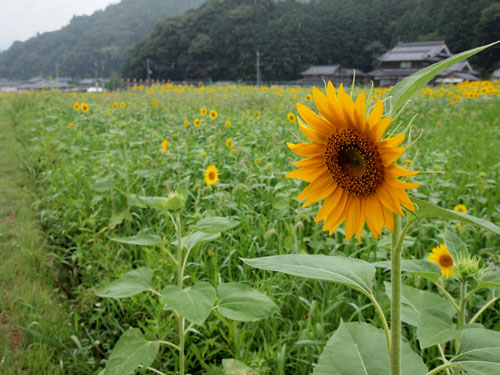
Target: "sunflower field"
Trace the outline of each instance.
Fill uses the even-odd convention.
[[[9,120],[23,149],[23,159],[38,197],[33,203],[53,260],[59,269],[57,291],[70,313],[65,322],[42,322],[25,329],[23,334],[57,348],[60,374],[120,374],[104,368],[110,360],[126,362],[134,356],[112,357],[114,346],[127,346],[124,335],[141,351],[140,342],[155,342],[155,354],[134,369],[139,373],[176,373],[203,374],[311,374],[328,340],[339,326],[349,327],[350,322],[366,322],[383,329],[377,310],[390,311],[389,274],[383,266],[376,269],[374,296],[381,306],[375,307],[369,297],[341,283],[307,279],[252,267],[244,260],[281,255],[332,255],[360,259],[371,263],[389,261],[391,253],[390,219],[371,222],[368,210],[353,224],[332,219],[330,227],[314,221],[322,202],[303,206],[296,198],[315,197],[314,192],[301,195],[308,183],[284,176],[295,170],[300,159],[286,145],[307,142],[297,124],[306,109],[297,112],[297,104],[317,112],[321,105],[310,87],[156,84],[148,87],[134,86],[131,90],[90,94],[47,91],[0,95],[0,112]],[[427,86],[414,95],[395,123],[398,133],[406,129],[405,149],[395,156],[409,200],[422,200],[494,223],[500,223],[500,82],[483,81],[441,86]],[[477,264],[477,272],[500,267],[500,236],[470,223],[424,219],[410,229],[403,243],[403,259],[432,261],[442,268],[436,285],[420,274],[404,273],[402,289],[409,286],[442,294],[460,295],[460,287],[444,238],[459,238]],[[467,320],[485,329],[500,332],[498,289],[484,289],[469,298]],[[443,346],[455,345],[451,336],[437,345],[423,345],[416,324],[403,324],[402,333],[413,350],[421,353],[428,370],[443,364]],[[187,321],[176,312],[183,309],[169,293],[183,292],[190,298],[210,299],[210,307],[187,312]],[[368,113],[390,89],[356,87],[343,89],[354,100],[364,91]],[[231,308],[232,292],[245,296],[246,309]],[[117,282],[125,278],[145,284],[133,293]],[[46,340],[43,326],[49,324],[57,339]],[[500,278],[489,283],[498,288]],[[176,256],[183,247],[185,258]],[[473,314],[489,303],[477,317]],[[172,290],[161,289],[172,283]],[[396,196],[401,193],[387,188]]]

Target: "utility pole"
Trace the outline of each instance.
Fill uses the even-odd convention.
[[[147,58],[146,62],[147,64],[147,78],[148,82],[150,80],[150,76],[152,72],[150,68],[151,60],[151,58]]]
[[[258,50],[257,49],[256,55],[257,61],[256,59],[256,64],[257,82],[257,86],[260,86],[262,82],[261,76],[260,65],[260,54]]]
[[[58,69],[58,65],[56,61],[55,63],[55,72],[56,82],[58,82],[59,78]]]

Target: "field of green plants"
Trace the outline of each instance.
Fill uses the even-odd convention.
[[[97,374],[104,368],[119,337],[130,328],[139,328],[145,339],[177,343],[178,321],[167,305],[147,290],[127,298],[102,298],[102,288],[132,270],[144,267],[153,270],[150,286],[156,291],[179,281],[175,255],[178,238],[175,225],[182,223],[182,237],[195,232],[205,218],[219,217],[231,224],[193,245],[184,269],[184,287],[207,281],[215,288],[223,284],[236,282],[268,296],[276,307],[260,294],[258,300],[267,301],[267,315],[233,320],[222,309],[215,309],[203,324],[186,324],[185,361],[187,374],[215,374],[223,364],[228,374],[232,365],[245,374],[311,374],[327,341],[341,322],[362,321],[382,326],[368,297],[341,285],[251,268],[242,259],[287,254],[343,255],[371,262],[389,260],[392,243],[387,231],[377,241],[365,227],[361,243],[345,240],[343,224],[330,237],[314,219],[321,205],[317,203],[305,208],[295,199],[307,184],[283,177],[298,159],[287,147],[286,142],[299,143],[303,138],[296,124],[296,103],[302,103],[316,111],[310,88],[290,87],[208,86],[159,85],[103,94],[74,94],[51,91],[0,96],[0,112],[9,119],[24,150],[23,158],[39,197],[33,204],[54,260],[59,268],[58,291],[70,310],[68,320],[50,324],[58,339],[48,338],[43,320],[23,331],[27,337],[33,337],[57,349],[60,374]],[[452,210],[459,204],[469,214],[500,224],[500,84],[485,81],[476,85],[429,87],[416,94],[397,122],[402,132],[411,122],[412,139],[421,138],[399,158],[398,165],[422,172],[411,179],[421,186],[408,192],[409,197],[423,199]],[[471,253],[480,257],[482,266],[500,266],[500,237],[475,226],[451,221],[426,220],[411,229],[404,243],[403,259],[427,259],[431,249],[443,243],[445,229],[462,239]],[[188,196],[177,222],[139,197],[165,197],[182,187]],[[166,374],[178,372],[178,351],[163,344],[150,367]],[[490,305],[475,321],[488,329],[500,331],[499,301]],[[378,267],[374,289],[384,311],[389,312],[390,302],[383,285],[390,275]],[[469,300],[470,317],[496,294],[485,289]],[[404,284],[439,292],[427,279],[405,273]],[[442,364],[438,345],[422,351],[429,368]],[[403,324],[403,334],[416,351],[420,351],[415,326]],[[439,281],[451,295],[458,295],[459,284],[454,276]],[[376,89],[368,96],[372,104],[386,92]],[[9,355],[5,348],[0,354],[8,361]],[[137,373],[153,373],[142,368]],[[354,88],[354,98],[361,90]]]

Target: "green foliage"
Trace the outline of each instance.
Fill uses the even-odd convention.
[[[399,1],[353,1],[331,0],[313,1],[306,4],[294,1],[246,0],[210,0],[196,10],[175,18],[168,18],[158,23],[152,32],[129,51],[122,72],[123,76],[146,78],[145,60],[150,56],[155,63],[152,77],[172,80],[197,79],[255,81],[256,51],[260,52],[260,63],[263,79],[269,81],[299,79],[301,72],[311,65],[340,64],[345,67],[360,69],[366,72],[376,68],[376,58],[400,41],[435,40],[444,40],[454,53],[469,49],[476,45],[494,42],[494,33],[487,34],[486,30],[491,30],[497,13],[492,0],[482,0],[473,6],[460,0],[450,0],[438,2],[428,0],[416,2],[411,0]],[[498,56],[498,48],[493,50],[487,60],[476,59],[473,64],[483,70],[492,69]],[[485,14],[481,9],[491,6],[493,13]],[[457,13],[457,17],[450,17],[450,11]]]
[[[485,375],[496,374],[500,365],[500,332],[479,328],[471,328],[462,330],[460,352],[450,362],[460,364],[464,370],[470,373]]]
[[[449,341],[453,339],[458,339],[460,336],[460,331],[455,327],[449,314],[434,306],[435,307],[426,308],[422,310],[416,331],[420,346],[421,349],[425,349],[429,347]],[[430,307],[434,305],[426,305]]]
[[[385,339],[383,331],[365,323],[341,323],[339,327],[335,332],[326,345],[317,365],[314,369],[313,375],[386,375],[390,373],[390,368],[389,355],[383,343]],[[402,374],[407,375],[422,375],[427,373],[427,369],[419,356],[413,352],[408,344],[404,342],[402,353]]]
[[[0,53],[0,77],[25,79],[40,75],[55,75],[54,68],[57,63],[59,75],[80,78],[108,77],[114,72],[118,72],[130,46],[142,39],[153,27],[157,22],[164,18],[181,14],[202,4],[206,0],[123,0],[117,4],[110,5],[104,10],[95,12],[89,16],[74,16],[68,25],[57,31],[42,33],[23,42],[17,41],[6,51]]]
[[[370,264],[362,260],[353,258],[300,254],[292,254],[286,255],[266,257],[254,259],[243,259],[244,262],[250,266],[268,270],[278,271],[284,273],[307,278],[330,281],[348,286],[366,293],[371,293],[372,282],[375,272],[375,268]]]
[[[223,217],[210,217],[201,220],[191,227],[194,229],[200,231],[204,233],[217,233],[224,232],[237,226],[241,223],[240,222],[229,218]]]
[[[217,306],[217,311],[227,318],[238,321],[250,322],[259,320],[271,315],[278,310],[277,306],[269,297],[246,285],[238,283],[222,283],[217,288],[217,293],[220,300]]]
[[[216,292],[213,286],[207,282],[199,282],[190,287],[182,289],[177,286],[171,285],[165,287],[161,293],[161,298],[162,302],[167,303],[167,308],[173,308],[181,315],[194,323],[199,325],[203,324],[212,310],[216,299]]]
[[[153,273],[151,269],[144,267],[127,272],[122,278],[121,278],[112,282],[109,284],[95,291],[95,294],[100,297],[123,298],[132,296],[147,290],[151,289],[150,283],[152,279]]]
[[[107,364],[103,375],[124,375],[129,374],[136,370],[141,365],[147,368],[151,365],[159,350],[159,342],[146,340],[139,329],[135,328],[127,331],[120,337],[111,355]]]

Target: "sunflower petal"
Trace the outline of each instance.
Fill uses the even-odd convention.
[[[303,104],[297,103],[296,107],[299,114],[306,123],[312,127],[315,131],[319,132],[322,136],[327,137],[329,136],[333,128],[331,124],[326,120],[315,113],[309,108]]]
[[[312,142],[303,143],[295,144],[288,142],[287,141],[287,146],[296,154],[300,156],[308,157],[313,156],[324,153],[325,148],[323,145]]]
[[[300,119],[296,119],[298,120],[299,128],[304,135],[310,140],[317,143],[324,144],[325,142],[325,137],[319,133],[318,133],[312,129],[308,128]]]

